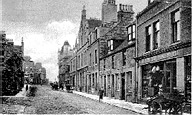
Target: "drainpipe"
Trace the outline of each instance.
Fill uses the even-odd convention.
[[[137,67],[139,66],[137,61],[135,59],[135,89],[134,96],[135,100],[134,100],[137,104],[138,100],[138,78],[137,80],[138,75],[138,71]],[[136,37],[135,48],[135,57],[139,56],[138,55],[137,53],[138,47],[138,39],[137,35],[138,37],[137,32],[138,34],[137,30],[138,32],[137,27],[137,16],[136,18],[136,26],[135,24],[136,28],[135,26],[136,30],[135,29],[136,33]]]

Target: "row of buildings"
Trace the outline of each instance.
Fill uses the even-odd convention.
[[[24,47],[24,43],[22,39],[21,43],[21,47],[20,45],[14,45],[14,43],[12,39],[8,39],[7,40],[5,31],[0,31],[0,61],[0,72],[1,76],[0,85],[0,95],[13,95],[17,93],[21,90],[24,85],[24,80],[23,63]]]
[[[24,62],[23,66],[24,66],[25,81],[26,83],[39,84],[48,84],[49,81],[48,80],[46,77],[46,69],[41,65],[43,64],[39,62],[35,63],[33,62],[35,61],[32,61],[30,56],[24,56]]]
[[[177,89],[184,92],[186,97],[191,101],[191,0],[148,0],[148,6],[136,15],[134,13],[132,5],[119,4],[119,9],[117,10],[116,0],[104,0],[102,4],[101,20],[92,18],[88,19],[86,16],[86,11],[84,6],[81,15],[81,19],[80,26],[76,43],[74,48],[70,48],[69,42],[65,41],[60,51],[58,51],[58,57],[59,73],[58,78],[60,83],[71,84],[75,90],[95,94],[97,94],[98,90],[102,87],[104,88],[104,95],[113,98],[134,102],[140,102],[145,101],[147,97],[154,95],[158,93],[158,86],[162,86],[165,92],[172,93],[174,89]]]

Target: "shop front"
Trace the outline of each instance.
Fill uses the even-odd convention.
[[[142,67],[142,98],[146,98],[158,94],[161,89],[163,89],[163,92],[168,93],[172,93],[173,89],[177,88],[176,87],[176,59],[171,59],[173,60],[164,61],[150,64],[144,65]]]

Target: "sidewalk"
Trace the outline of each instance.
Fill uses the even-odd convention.
[[[141,104],[137,104],[129,102],[125,102],[124,100],[112,99],[108,97],[104,97],[102,101],[101,99],[102,102],[107,103],[111,105],[112,105],[123,108],[139,113],[143,114],[148,115],[148,110],[146,109],[142,109],[145,107],[147,107],[147,105]],[[94,95],[81,92],[75,91],[73,91],[73,93],[84,96],[88,98],[94,99],[95,100],[99,100],[99,96],[98,95]]]
[[[2,106],[2,110],[0,110],[2,114],[3,113],[8,114],[6,113],[11,114],[9,113],[14,114],[23,114],[26,107],[26,106],[15,103],[12,104],[12,103],[7,104],[5,103],[0,106]],[[9,97],[8,100],[14,100],[14,102],[15,102],[19,101],[19,103],[21,99],[22,100],[24,98],[26,98],[26,93],[27,93],[26,89],[26,85],[25,84],[21,91],[14,96],[2,96],[5,97]]]
[[[108,97],[104,97],[102,101],[101,99],[102,102],[107,103],[111,105],[112,105],[123,108],[136,112],[141,114],[148,115],[148,110],[146,109],[144,109],[142,108],[147,107],[147,105],[143,104],[139,104],[128,102],[123,101],[125,100],[112,99]],[[75,91],[73,91],[73,93],[83,96],[87,97],[88,98],[94,99],[95,100],[99,100],[99,96],[98,95],[94,95],[81,92]],[[185,115],[189,115],[191,114],[185,113],[182,114]]]
[[[26,84],[25,84],[21,91],[17,94],[13,97],[25,97],[27,92],[26,89]],[[29,84],[28,87],[30,86]]]

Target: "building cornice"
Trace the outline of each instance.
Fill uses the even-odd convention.
[[[142,55],[143,56],[136,57],[133,59],[138,60],[139,60],[151,57],[165,53],[173,51],[187,47],[190,47],[191,45],[191,41],[186,41],[184,42],[179,42],[175,44],[171,45],[167,47],[160,48],[156,50],[154,50],[150,52],[148,52]]]

